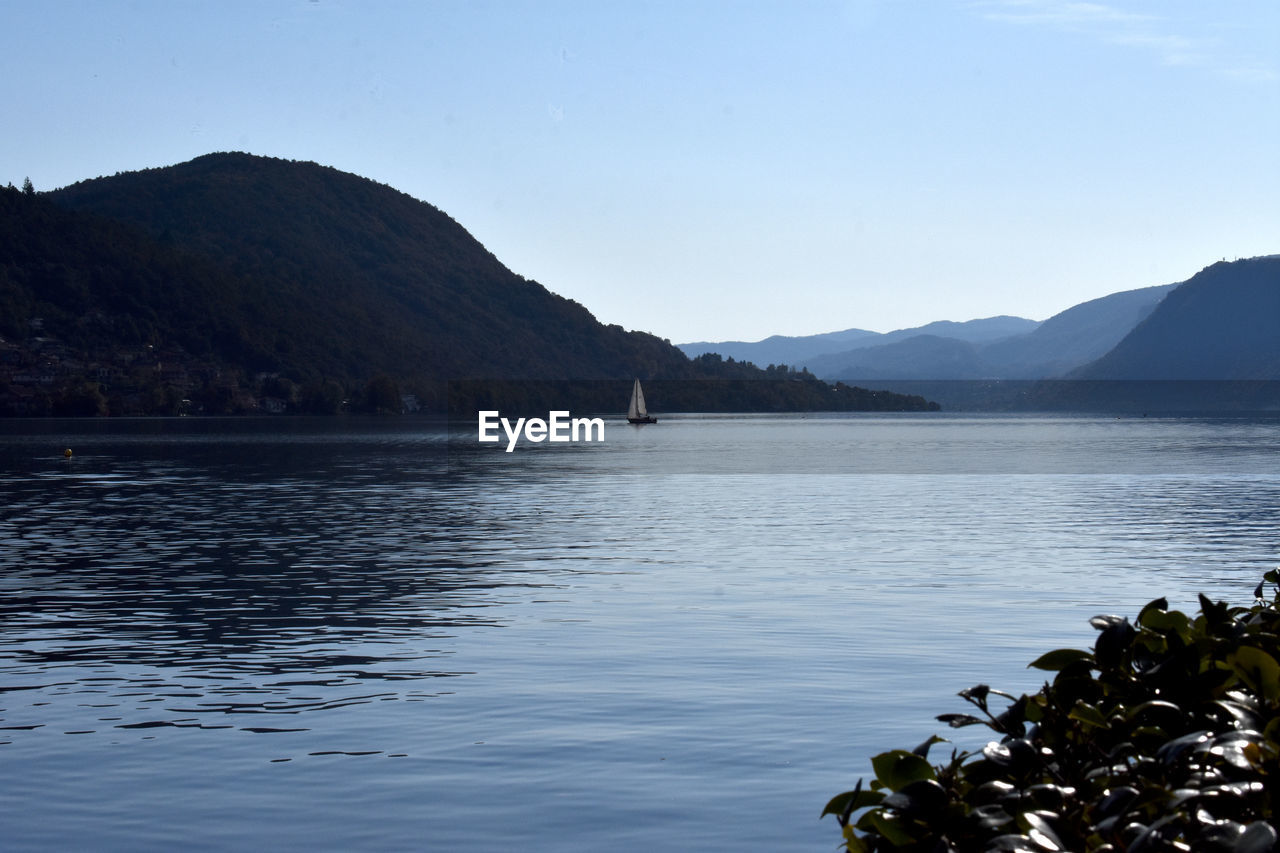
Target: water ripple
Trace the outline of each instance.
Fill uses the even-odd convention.
[[[6,767],[7,841],[20,849],[180,849],[196,836],[220,847],[490,849],[499,846],[602,848],[631,826],[635,849],[669,849],[671,839],[698,839],[698,849],[813,849],[831,838],[813,814],[858,772],[849,757],[921,740],[953,691],[982,679],[1014,690],[1036,687],[1023,663],[1046,647],[1090,642],[1086,618],[1104,610],[1131,614],[1156,590],[1186,607],[1199,591],[1238,601],[1277,560],[1274,531],[1280,527],[1280,433],[1274,424],[1072,418],[673,418],[656,431],[619,430],[590,452],[448,453],[438,432],[397,422],[0,423],[0,737]]]

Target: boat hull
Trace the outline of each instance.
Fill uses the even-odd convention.
[[[628,423],[633,424],[655,424],[658,422],[656,417],[646,416],[645,417],[627,418]]]

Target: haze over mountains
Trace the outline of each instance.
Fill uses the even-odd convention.
[[[799,337],[773,336],[758,342],[696,342],[677,345],[690,357],[710,352],[764,366],[771,364],[801,365],[824,355],[849,351],[903,340],[919,335],[934,335],[976,342],[993,340],[1033,330],[1038,324],[1034,321],[1016,317],[1003,316],[965,322],[939,321],[921,327],[885,333],[856,329]]]
[[[714,351],[759,363],[786,363],[786,355],[821,378],[848,380],[1037,380],[1042,379],[1149,380],[1280,380],[1280,255],[1213,264],[1185,282],[1121,292],[1076,305],[1042,322],[1002,317],[950,324],[942,323],[881,334],[858,329],[800,338],[769,338],[759,342],[696,343],[679,345],[688,355]]]
[[[865,347],[858,350],[822,356],[804,362],[816,375],[858,376],[881,379],[1034,379],[1058,377],[1106,353],[1151,312],[1172,286],[1167,285],[1119,293],[1077,305],[1046,320],[1018,334],[978,338],[934,333],[929,335],[890,333],[895,342]],[[988,321],[970,321],[979,325]]]

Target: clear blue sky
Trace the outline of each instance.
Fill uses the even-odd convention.
[[[1048,0],[841,0],[830,2],[635,2],[620,0],[466,2],[315,0],[0,0],[5,49],[0,55],[0,181],[52,189],[84,178],[181,162],[204,153],[229,150],[318,162],[386,183],[446,210],[512,269],[584,304],[600,319],[680,341],[760,338],[858,327],[880,330],[1006,313],[1041,319],[1080,301],[1117,291],[1185,279],[1214,260],[1280,252],[1280,4],[1272,0],[1118,0],[1096,3]]]

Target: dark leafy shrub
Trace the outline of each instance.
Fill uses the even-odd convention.
[[[979,752],[953,751],[949,762],[935,766],[928,761],[929,748],[944,739],[934,736],[913,751],[895,750],[872,758],[874,780],[833,798],[822,813],[836,815],[850,853],[877,851],[1083,851],[1259,853],[1276,849],[1275,808],[1280,782],[1280,592],[1264,600],[1264,586],[1280,583],[1280,570],[1266,573],[1251,607],[1234,607],[1200,596],[1200,612],[1193,619],[1159,599],[1143,607],[1135,622],[1114,615],[1090,620],[1099,633],[1092,651],[1060,649],[1046,653],[1029,665],[1056,675],[1036,694],[1015,697],[981,684],[960,693],[974,713],[947,713],[937,718],[953,727],[985,725],[998,735]]]

